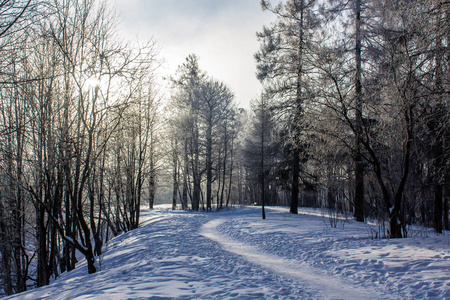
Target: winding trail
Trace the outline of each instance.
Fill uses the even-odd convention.
[[[265,253],[256,247],[233,239],[221,233],[217,228],[226,222],[226,219],[215,219],[204,224],[200,232],[204,236],[222,245],[223,249],[241,256],[251,263],[262,267],[268,269],[281,275],[290,277],[291,279],[299,281],[307,291],[319,298],[324,299],[390,299],[391,297],[374,289],[364,288],[350,284],[335,276],[331,276],[323,270],[312,267],[306,263],[302,263],[296,260],[283,258],[269,253]]]

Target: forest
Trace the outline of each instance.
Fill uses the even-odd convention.
[[[361,222],[378,222],[377,238],[406,238],[411,225],[433,227],[438,234],[449,230],[450,166],[450,50],[450,2],[446,0],[309,0],[261,1],[262,10],[277,17],[254,35],[260,46],[254,57],[257,70],[255,75],[262,84],[261,96],[252,100],[251,109],[237,108],[233,92],[226,84],[203,71],[201,58],[194,54],[182,59],[177,71],[164,81],[168,92],[162,92],[158,72],[163,56],[155,41],[123,41],[117,36],[118,17],[105,0],[1,0],[0,5],[0,277],[0,296],[10,295],[48,284],[64,272],[73,270],[80,257],[86,260],[88,273],[95,273],[97,260],[110,238],[139,227],[141,206],[152,208],[159,191],[168,188],[173,209],[212,211],[239,205],[260,205],[265,219],[265,206],[288,206],[294,215],[300,207],[322,208],[331,215],[342,214]]]

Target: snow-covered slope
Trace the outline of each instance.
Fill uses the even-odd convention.
[[[245,207],[223,212],[201,213],[177,211],[173,212],[161,207],[152,211],[144,211],[140,228],[117,237],[109,243],[99,264],[99,272],[88,276],[84,262],[80,263],[75,270],[63,275],[51,285],[11,297],[10,299],[227,299],[450,299],[450,239],[448,234],[443,236],[430,235],[398,240],[372,240],[367,225],[351,222],[331,229],[326,218],[311,210],[301,210],[299,215],[289,214],[287,208],[268,208],[266,221],[261,219],[260,207]]]

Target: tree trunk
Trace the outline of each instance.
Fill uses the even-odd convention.
[[[187,209],[188,207],[188,181],[188,142],[186,138],[184,141],[184,161],[183,180],[182,199],[181,198],[183,209]],[[192,209],[194,210],[193,206]]]
[[[37,234],[36,238],[38,242],[37,259],[37,286],[40,287],[48,284],[47,277],[47,254],[46,235],[47,235],[45,223],[45,211],[43,207],[44,203],[41,203],[41,199],[34,200],[39,203],[36,204],[36,226]]]
[[[298,210],[299,188],[299,181],[300,163],[299,152],[296,148],[293,152],[292,175],[292,188],[290,206],[290,213],[297,214],[298,214]]]
[[[356,41],[355,54],[356,69],[355,76],[355,101],[356,105],[355,110],[355,120],[356,142],[356,152],[354,160],[355,166],[355,184],[354,207],[354,213],[355,217],[358,222],[364,222],[364,161],[361,152],[362,150],[361,141],[363,122],[362,106],[363,102],[362,98],[361,67],[361,0],[355,0],[355,37]]]
[[[293,126],[294,134],[293,148],[292,153],[293,157],[292,164],[292,182],[291,184],[292,188],[291,195],[290,212],[294,214],[298,214],[299,185],[300,171],[300,131],[302,126],[300,125],[301,121],[303,98],[302,92],[303,84],[302,78],[303,76],[303,71],[304,31],[304,23],[305,5],[304,0],[301,0],[299,27],[299,35],[300,35],[298,47],[298,61],[297,72],[296,95],[294,115],[294,122]]]
[[[149,177],[149,208],[152,209],[153,209],[155,200],[156,192],[156,183],[154,166],[152,166],[151,169]],[[177,190],[178,188],[178,180],[177,182]],[[176,202],[176,199],[175,200]]]
[[[262,141],[261,146],[261,195],[262,213],[262,219],[266,219],[265,206],[265,181],[264,162],[264,137],[264,132],[262,132],[261,137],[262,137],[261,140]]]
[[[200,209],[201,187],[201,176],[199,168],[199,161],[200,157],[199,148],[199,132],[198,125],[194,123],[194,127],[193,129],[194,133],[193,140],[193,154],[194,158],[192,163],[193,163],[192,171],[193,183],[193,187],[192,204],[193,210],[197,211]]]
[[[212,209],[212,198],[211,200],[212,194],[212,113],[210,110],[209,115],[209,117],[207,121],[206,138],[206,173],[206,189],[207,187],[206,195],[207,211],[211,211]]]
[[[1,267],[2,285],[4,290],[7,295],[13,295],[13,289],[12,274],[11,269],[12,263],[11,259],[12,257],[12,253],[11,246],[9,238],[10,227],[7,221],[5,208],[3,204],[5,200],[2,194],[0,194],[0,250],[2,254],[1,257]]]
[[[434,227],[437,233],[442,233],[443,231],[443,216],[444,212],[443,207],[443,188],[442,184],[438,183],[437,183],[435,184],[434,185],[434,215],[433,213],[434,219],[433,217],[434,223]]]
[[[176,150],[173,151],[173,184],[172,203],[172,210],[175,210],[176,208],[177,203],[178,187],[179,186],[178,179],[178,160],[176,154]],[[175,141],[175,149],[176,149],[177,141]]]
[[[442,233],[444,225],[443,223],[444,209],[444,189],[443,184],[445,180],[445,146],[444,140],[446,131],[443,127],[446,122],[446,111],[444,95],[445,92],[442,85],[444,73],[443,66],[444,54],[442,42],[442,36],[438,34],[436,38],[435,61],[436,66],[435,77],[435,88],[437,95],[437,100],[436,111],[431,117],[431,119],[428,125],[430,129],[433,138],[432,151],[432,155],[435,173],[433,177],[434,201],[434,209],[433,222],[435,230],[439,233]],[[441,26],[441,9],[439,9],[439,13],[437,19],[437,31]]]
[[[230,149],[230,163],[229,174],[228,191],[227,196],[226,207],[228,207],[230,200],[232,189],[233,170],[234,152],[234,139],[232,136],[232,139]],[[241,194],[239,190],[239,203],[241,203]]]
[[[262,219],[266,219],[265,206],[265,144],[264,146],[265,141],[264,137],[266,133],[265,130],[266,115],[264,101],[264,97],[262,97],[261,100],[261,138],[261,150],[261,158],[260,162],[261,174],[261,193],[262,215]]]
[[[221,209],[220,208],[221,199],[220,195],[222,188],[221,189],[222,181],[222,157],[222,147],[219,147],[218,151],[217,160],[218,161],[217,165],[216,174],[217,187],[216,194],[217,210]]]
[[[445,229],[450,230],[449,214],[450,212],[449,208],[450,200],[450,170],[447,166],[444,170],[444,221]],[[446,41],[447,39],[447,46],[450,39],[450,4],[447,0],[444,5],[445,17],[445,28],[447,28]],[[444,132],[444,137],[443,141],[445,149],[449,149],[450,143],[450,127],[447,121],[447,124],[446,128]],[[444,57],[447,65],[450,65],[450,51],[448,51],[448,45],[446,53],[445,51],[446,56]],[[450,83],[450,72],[446,71],[446,81]],[[450,156],[447,150],[445,160],[450,160]],[[447,114],[450,113],[447,107]],[[443,3],[444,1],[440,1]]]
[[[443,197],[444,204],[443,202],[444,210],[443,212],[444,216],[444,222],[445,230],[450,230],[449,213],[450,213],[449,209],[450,195],[450,172],[447,171],[445,176],[444,177],[444,199]]]

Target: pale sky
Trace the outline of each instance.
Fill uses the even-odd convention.
[[[130,39],[147,40],[154,37],[160,50],[160,57],[164,59],[165,63],[160,71],[163,76],[173,75],[178,65],[184,63],[186,57],[192,53],[198,55],[200,59],[200,68],[204,70],[211,76],[227,84],[234,93],[238,106],[248,108],[250,100],[258,97],[262,88],[255,76],[256,66],[253,55],[259,48],[259,44],[256,38],[256,32],[261,30],[264,25],[268,25],[274,20],[274,16],[268,11],[262,11],[259,0],[114,0],[116,10],[122,21],[120,25],[121,34]]]

